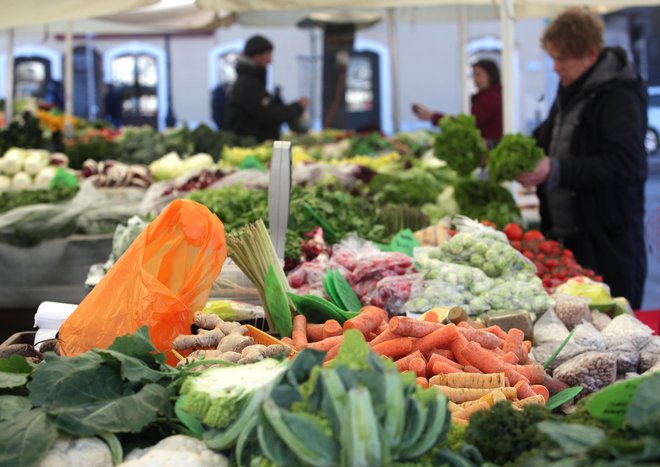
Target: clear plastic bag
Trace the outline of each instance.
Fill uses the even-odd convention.
[[[65,237],[76,232],[89,233],[111,233],[119,223],[124,223],[132,216],[138,213],[138,204],[145,191],[133,188],[129,189],[105,190],[96,189],[91,181],[81,183],[79,192],[69,201],[53,204],[38,204],[20,207],[6,212],[0,215],[0,241],[21,246],[32,246],[44,240]]]
[[[570,360],[565,362],[556,368],[553,373],[553,377],[571,386],[579,385],[584,387],[584,395],[591,393],[611,384],[616,380],[617,374],[617,359],[615,355],[609,353],[597,352],[586,352]]]
[[[536,270],[533,264],[518,251],[509,244],[505,234],[461,216],[456,216],[453,221],[459,232],[429,255],[433,258],[458,264],[467,265],[481,269],[489,278],[510,278],[521,273],[531,277],[535,276]]]
[[[624,314],[616,317],[611,322],[602,332],[608,350],[617,355],[618,373],[623,374],[636,371],[640,358],[640,350],[647,345],[653,335],[653,331],[647,326],[631,315]]]
[[[547,361],[567,336],[569,332],[565,325],[556,315],[554,311],[550,310],[542,315],[536,322],[533,329],[534,339],[534,345],[532,349],[533,358],[538,362],[543,363]],[[550,365],[550,369],[554,369],[561,364],[584,352],[584,348],[578,345],[571,339],[553,361]]]
[[[421,272],[427,280],[436,280],[444,282],[450,285],[462,285],[473,295],[478,296],[490,290],[496,284],[484,272],[477,268],[469,266],[440,261],[432,258],[426,259],[420,258],[418,261],[420,265]]]
[[[557,293],[551,296],[555,302],[555,306],[554,310],[557,315],[567,327],[570,330],[582,322],[583,320],[592,321],[591,313],[589,307],[589,299],[571,295]]]
[[[535,281],[507,281],[489,290],[479,297],[488,303],[489,308],[496,310],[525,310],[532,313],[540,314],[544,313],[554,305],[553,299],[546,293],[541,284]]]
[[[406,275],[386,277],[378,281],[375,288],[366,294],[364,303],[379,307],[387,310],[390,314],[395,315],[403,314],[402,309],[405,304],[409,299],[414,288],[422,284],[423,280],[421,274],[408,274]]]
[[[146,227],[149,223],[137,216],[133,216],[128,220],[126,225],[121,224],[117,225],[114,233],[112,250],[106,262],[102,263],[93,264],[90,268],[88,275],[85,281],[85,286],[86,290],[91,290],[94,286],[98,284],[103,277],[112,266],[130,246],[137,237]]]
[[[641,349],[640,354],[639,370],[641,374],[642,373],[647,371],[660,363],[660,336],[653,336],[645,346]]]
[[[448,307],[459,306],[463,308],[470,314],[475,314],[488,310],[479,308],[479,304],[474,302],[474,297],[465,286],[456,284],[452,285],[442,281],[426,281],[423,283],[413,288],[411,297],[402,308],[402,312],[406,314],[421,314],[433,308],[441,306]]]

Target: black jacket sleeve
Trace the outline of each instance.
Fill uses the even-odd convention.
[[[240,104],[251,117],[264,125],[278,125],[291,120],[302,115],[304,109],[297,103],[286,105],[277,104],[274,100],[272,96],[265,91],[253,89],[257,92],[248,92],[242,93]]]

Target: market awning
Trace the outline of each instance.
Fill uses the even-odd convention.
[[[0,0],[0,10],[2,14],[0,18],[0,29],[7,29],[63,21],[68,21],[114,14],[123,11],[142,7],[159,2],[156,0],[32,0]]]

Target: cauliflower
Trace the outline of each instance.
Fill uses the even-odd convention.
[[[162,440],[154,446],[144,449],[136,449],[127,455],[124,462],[118,465],[121,467],[177,467],[181,466],[192,467],[224,467],[229,465],[227,460],[224,456],[209,449],[203,441],[184,435],[174,435]]]
[[[185,398],[183,404],[183,410],[202,419],[203,423],[213,428],[224,428],[230,425],[235,419],[244,401],[252,397],[256,391],[262,390],[283,373],[286,368],[286,364],[273,359],[266,359],[257,363],[248,365],[225,367],[216,367],[206,370],[198,376],[189,376],[184,382],[181,389],[181,393]]]
[[[41,467],[113,467],[111,452],[106,443],[96,438],[80,438],[76,439],[66,438],[59,438],[55,442],[45,457],[38,466]]]

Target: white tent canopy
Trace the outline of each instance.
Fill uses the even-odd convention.
[[[15,28],[64,21],[68,21],[114,14],[119,12],[142,7],[158,2],[158,0],[0,0],[0,10],[2,14],[0,18],[0,29]]]

